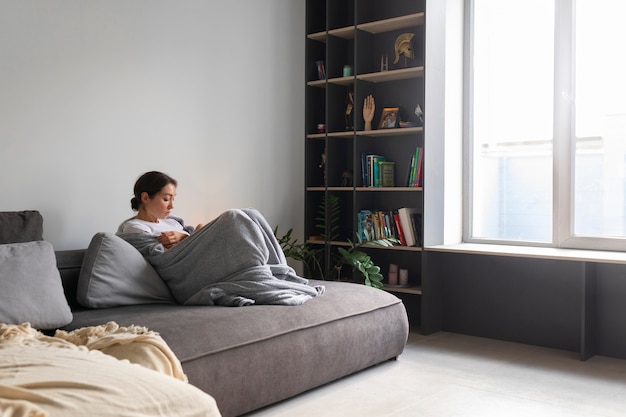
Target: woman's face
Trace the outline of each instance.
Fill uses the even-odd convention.
[[[174,207],[173,203],[176,196],[176,187],[172,184],[168,184],[161,189],[161,191],[156,194],[151,198],[149,196],[146,192],[142,193],[142,202],[147,214],[151,217],[158,219],[164,219],[169,216]]]

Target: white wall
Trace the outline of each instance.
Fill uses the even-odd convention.
[[[146,170],[164,170],[179,181],[175,212],[191,224],[204,222],[230,207],[258,207],[282,232],[292,227],[301,236],[303,227],[304,26],[305,14],[304,0],[241,0],[230,2],[211,0],[110,0],[106,1],[44,0],[0,0],[0,210],[40,209],[44,217],[44,237],[58,249],[84,248],[97,231],[114,231],[122,220],[133,215],[129,204],[135,179]]]

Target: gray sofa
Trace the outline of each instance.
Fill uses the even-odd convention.
[[[38,211],[0,212],[0,322],[14,325],[29,322],[35,328],[52,332],[57,328],[69,330],[115,322],[121,326],[137,325],[158,332],[178,358],[190,383],[214,397],[223,417],[240,415],[290,397],[398,356],[402,353],[408,336],[408,321],[405,307],[397,297],[386,292],[357,284],[333,282],[310,282],[326,285],[325,293],[298,306],[270,305],[255,305],[243,307],[201,306],[183,306],[171,301],[167,288],[142,256],[132,246],[116,236],[105,233],[97,233],[85,250],[55,251],[50,243],[43,241],[43,220]]]
[[[405,307],[398,298],[386,292],[357,284],[324,281],[326,292],[300,306],[255,305],[244,307],[197,306],[183,306],[175,304],[145,304],[89,309],[80,306],[76,299],[78,279],[86,250],[56,251],[57,266],[61,275],[65,295],[72,310],[73,321],[63,328],[68,330],[115,321],[121,326],[140,325],[159,332],[180,360],[190,382],[215,398],[223,417],[240,415],[282,400],[401,355],[407,340],[409,328]]]

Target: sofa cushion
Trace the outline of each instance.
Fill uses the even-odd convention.
[[[94,235],[86,251],[78,279],[77,290],[77,301],[83,306],[93,308],[105,308],[117,306],[151,303],[172,303],[173,299],[169,290],[154,269],[134,247],[114,234],[102,232]]]
[[[45,241],[34,241],[30,242],[5,244],[0,245],[0,321],[9,324],[20,324],[28,322],[35,328],[42,329],[53,329],[67,324],[72,321],[72,314],[64,294],[52,244]]]
[[[17,243],[33,241],[39,241],[43,240],[43,219],[40,213],[34,210],[19,211],[0,212],[0,244]]]
[[[140,305],[75,312],[73,322],[66,328],[73,329],[113,320],[122,325],[138,324],[158,332],[180,360],[191,383],[213,396],[217,401],[223,416],[235,416],[286,398],[397,356],[402,352],[408,336],[408,318],[402,301],[390,293],[363,285],[340,282],[310,280],[310,285],[326,285],[325,293],[298,306],[256,305],[241,307],[163,305]]]

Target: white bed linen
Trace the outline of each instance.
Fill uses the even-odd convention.
[[[18,326],[0,324],[0,417],[44,416],[83,417],[117,417],[121,416],[136,417],[152,416],[203,417],[219,417],[220,413],[213,398],[192,385],[172,377],[125,360],[120,360],[96,350],[92,350],[59,338],[45,336],[26,325]]]

